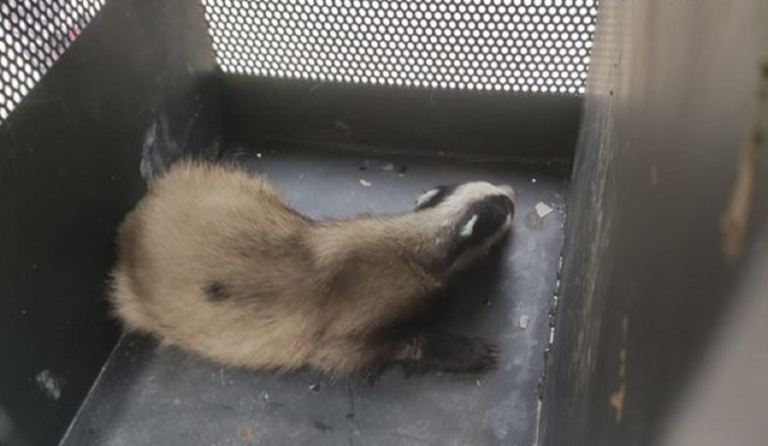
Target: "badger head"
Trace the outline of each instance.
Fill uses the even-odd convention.
[[[459,269],[467,266],[487,253],[489,249],[503,239],[510,228],[514,211],[515,192],[511,186],[495,185],[485,182],[470,182],[456,185],[438,186],[421,194],[417,199],[415,212],[429,214],[430,220],[441,228],[438,243],[443,251],[445,266],[450,270]]]

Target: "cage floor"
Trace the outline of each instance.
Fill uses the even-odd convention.
[[[543,371],[543,354],[549,338],[548,319],[563,240],[565,181],[559,177],[526,173],[497,161],[454,162],[438,159],[391,157],[367,158],[363,155],[322,155],[305,152],[237,151],[228,155],[249,168],[266,173],[292,204],[311,217],[339,217],[363,213],[402,212],[412,208],[417,194],[435,185],[480,179],[514,185],[519,194],[512,235],[492,261],[470,272],[452,288],[444,323],[452,331],[475,334],[495,342],[500,348],[500,361],[495,369],[478,376],[444,374],[405,378],[399,369],[391,369],[373,384],[354,380],[333,380],[306,371],[281,375],[223,368],[142,337],[123,336],[62,444],[75,446],[100,445],[379,445],[534,445],[537,429],[537,383]],[[556,210],[540,219],[534,207],[541,201]]]

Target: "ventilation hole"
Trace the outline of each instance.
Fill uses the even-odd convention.
[[[498,91],[527,91],[563,94],[581,94],[584,88],[595,21],[597,0],[570,0],[563,2],[540,0],[470,4],[457,0],[429,3],[386,1],[369,1],[329,0],[322,2],[293,3],[282,0],[202,0],[219,64],[226,73],[386,85]]]
[[[104,0],[9,0],[0,4],[0,77],[2,88],[0,92],[0,124],[6,119],[74,39],[78,36],[104,3]]]

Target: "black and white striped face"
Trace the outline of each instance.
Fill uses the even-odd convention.
[[[491,247],[502,239],[511,226],[514,209],[515,191],[509,186],[496,186],[486,182],[472,182],[456,185],[440,186],[425,192],[417,198],[416,212],[429,212],[441,219],[450,227],[449,243],[447,245],[447,254],[452,265],[463,266],[486,253]]]

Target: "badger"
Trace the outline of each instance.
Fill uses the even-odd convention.
[[[436,187],[419,195],[414,211],[392,215],[316,220],[307,217],[288,205],[264,177],[232,164],[181,161],[151,183],[146,194],[126,216],[117,231],[117,261],[111,273],[109,297],[117,316],[128,330],[148,334],[222,365],[263,370],[287,371],[306,368],[334,376],[369,375],[378,373],[391,364],[399,364],[411,374],[441,371],[477,373],[494,364],[498,353],[497,347],[481,339],[439,331],[424,322],[431,306],[439,304],[441,288],[457,273],[481,259],[510,230],[515,194],[511,186],[474,182]]]

